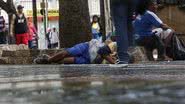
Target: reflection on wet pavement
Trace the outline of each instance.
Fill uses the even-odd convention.
[[[2,83],[0,87],[0,104],[62,104],[117,104],[185,104],[185,82],[177,82],[169,81],[165,82],[159,81],[136,81],[132,80],[130,81],[122,81],[118,82],[104,81],[75,82],[69,81],[70,82],[60,81],[48,81],[28,82],[6,83]]]
[[[185,74],[184,67],[183,63],[178,65],[177,64],[173,65],[166,66],[162,64],[160,65],[155,65],[151,64],[145,65],[131,65],[126,68],[111,68],[105,65],[95,66],[96,65],[88,66],[75,66],[71,65],[67,66],[54,66],[50,65],[46,66],[0,66],[0,104],[185,104],[185,81],[176,81],[176,80],[185,78]]]

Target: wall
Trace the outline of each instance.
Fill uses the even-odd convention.
[[[184,20],[185,16],[185,9],[184,11],[180,10],[177,6],[170,5],[172,6],[167,6],[163,9],[160,11],[159,10],[159,15],[164,22],[165,23],[172,27],[173,29],[180,33],[184,33],[185,35],[185,18]]]

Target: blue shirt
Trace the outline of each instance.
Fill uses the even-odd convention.
[[[146,36],[152,36],[153,34],[152,30],[153,30],[154,27],[159,28],[160,28],[163,23],[159,17],[153,12],[149,11],[146,11],[144,15],[138,15],[136,19],[133,24],[134,26],[134,28],[135,34],[141,36],[139,37]]]

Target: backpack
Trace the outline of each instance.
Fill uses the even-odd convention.
[[[178,38],[178,36],[177,35],[173,35],[172,40],[172,48],[173,56],[174,60],[185,60],[185,43],[183,39]]]

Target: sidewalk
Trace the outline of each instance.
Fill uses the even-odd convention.
[[[113,80],[113,81],[138,79],[139,80],[169,80],[185,80],[185,62],[179,62],[172,62],[168,63],[164,62],[159,63],[137,64],[132,64],[125,68],[111,67],[108,65],[4,65],[0,66],[0,83],[4,83],[9,82],[7,83],[14,82],[26,81],[30,81],[57,80],[63,80],[80,81],[84,81],[103,80],[101,81],[108,80]]]

